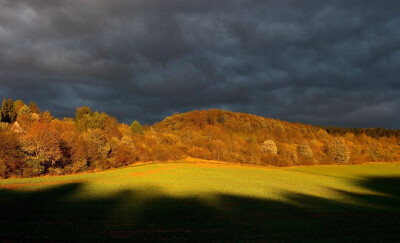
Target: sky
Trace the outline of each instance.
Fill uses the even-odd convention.
[[[248,113],[289,121],[327,126],[400,128],[400,1],[396,0],[153,0],[0,0],[0,97],[35,101],[43,110],[47,109],[56,117],[73,116],[77,107],[84,106],[113,115],[123,122],[129,123],[135,120],[149,124],[159,121],[175,112],[215,108]]]

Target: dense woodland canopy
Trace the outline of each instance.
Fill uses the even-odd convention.
[[[0,177],[5,178],[12,176],[19,177],[30,177],[48,174],[57,175],[81,172],[88,170],[93,171],[130,165],[136,162],[177,160],[188,157],[251,164],[280,166],[326,164],[354,164],[363,162],[386,161],[400,161],[400,130],[372,129],[350,129],[330,127],[325,128],[265,118],[253,115],[214,109],[175,114],[152,126],[141,126],[136,120],[130,125],[119,123],[117,119],[104,113],[94,112],[88,107],[78,107],[74,118],[56,119],[47,111],[42,112],[34,102],[27,104],[20,100],[15,101],[3,99],[0,116]]]

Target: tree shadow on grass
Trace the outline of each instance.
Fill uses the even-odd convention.
[[[287,202],[225,194],[214,195],[215,201],[206,200],[200,197],[174,197],[166,195],[156,188],[146,187],[136,190],[122,190],[114,194],[100,198],[77,198],[72,196],[82,189],[83,183],[67,184],[39,191],[0,190],[0,240],[7,241],[122,241],[130,240],[147,241],[309,241],[400,241],[400,177],[368,177],[355,182],[359,186],[377,192],[377,194],[365,194],[342,191],[336,191],[352,201],[339,201],[297,193],[285,192]]]

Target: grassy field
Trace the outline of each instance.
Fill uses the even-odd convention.
[[[275,168],[267,168],[224,164],[176,162],[147,164],[102,172],[65,176],[0,180],[0,240],[37,241],[88,241],[149,240],[174,241],[178,240],[193,241],[369,241],[400,241],[400,163],[385,163],[350,166],[326,166]]]

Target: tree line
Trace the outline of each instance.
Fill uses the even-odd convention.
[[[375,138],[386,137],[399,137],[400,135],[400,130],[391,129],[379,128],[344,128],[331,126],[327,127],[320,126],[322,128],[326,130],[328,134],[345,136],[344,135],[347,133],[351,133],[356,135],[357,136],[364,134],[371,137]]]
[[[178,160],[190,157],[248,164],[283,166],[322,164],[354,164],[369,161],[400,161],[400,133],[384,133],[380,136],[366,132],[353,132],[349,129],[345,133],[328,131],[324,128],[301,124],[297,124],[246,114],[214,109],[175,114],[152,126],[142,125],[136,121],[129,125],[120,122],[115,118],[103,112],[93,111],[88,107],[78,107],[74,118],[55,119],[48,110],[43,112],[33,101],[27,104],[20,100],[4,99],[1,107],[0,140],[0,174],[1,178],[14,177],[33,177],[47,174],[58,175],[101,170],[126,166],[137,162]]]

